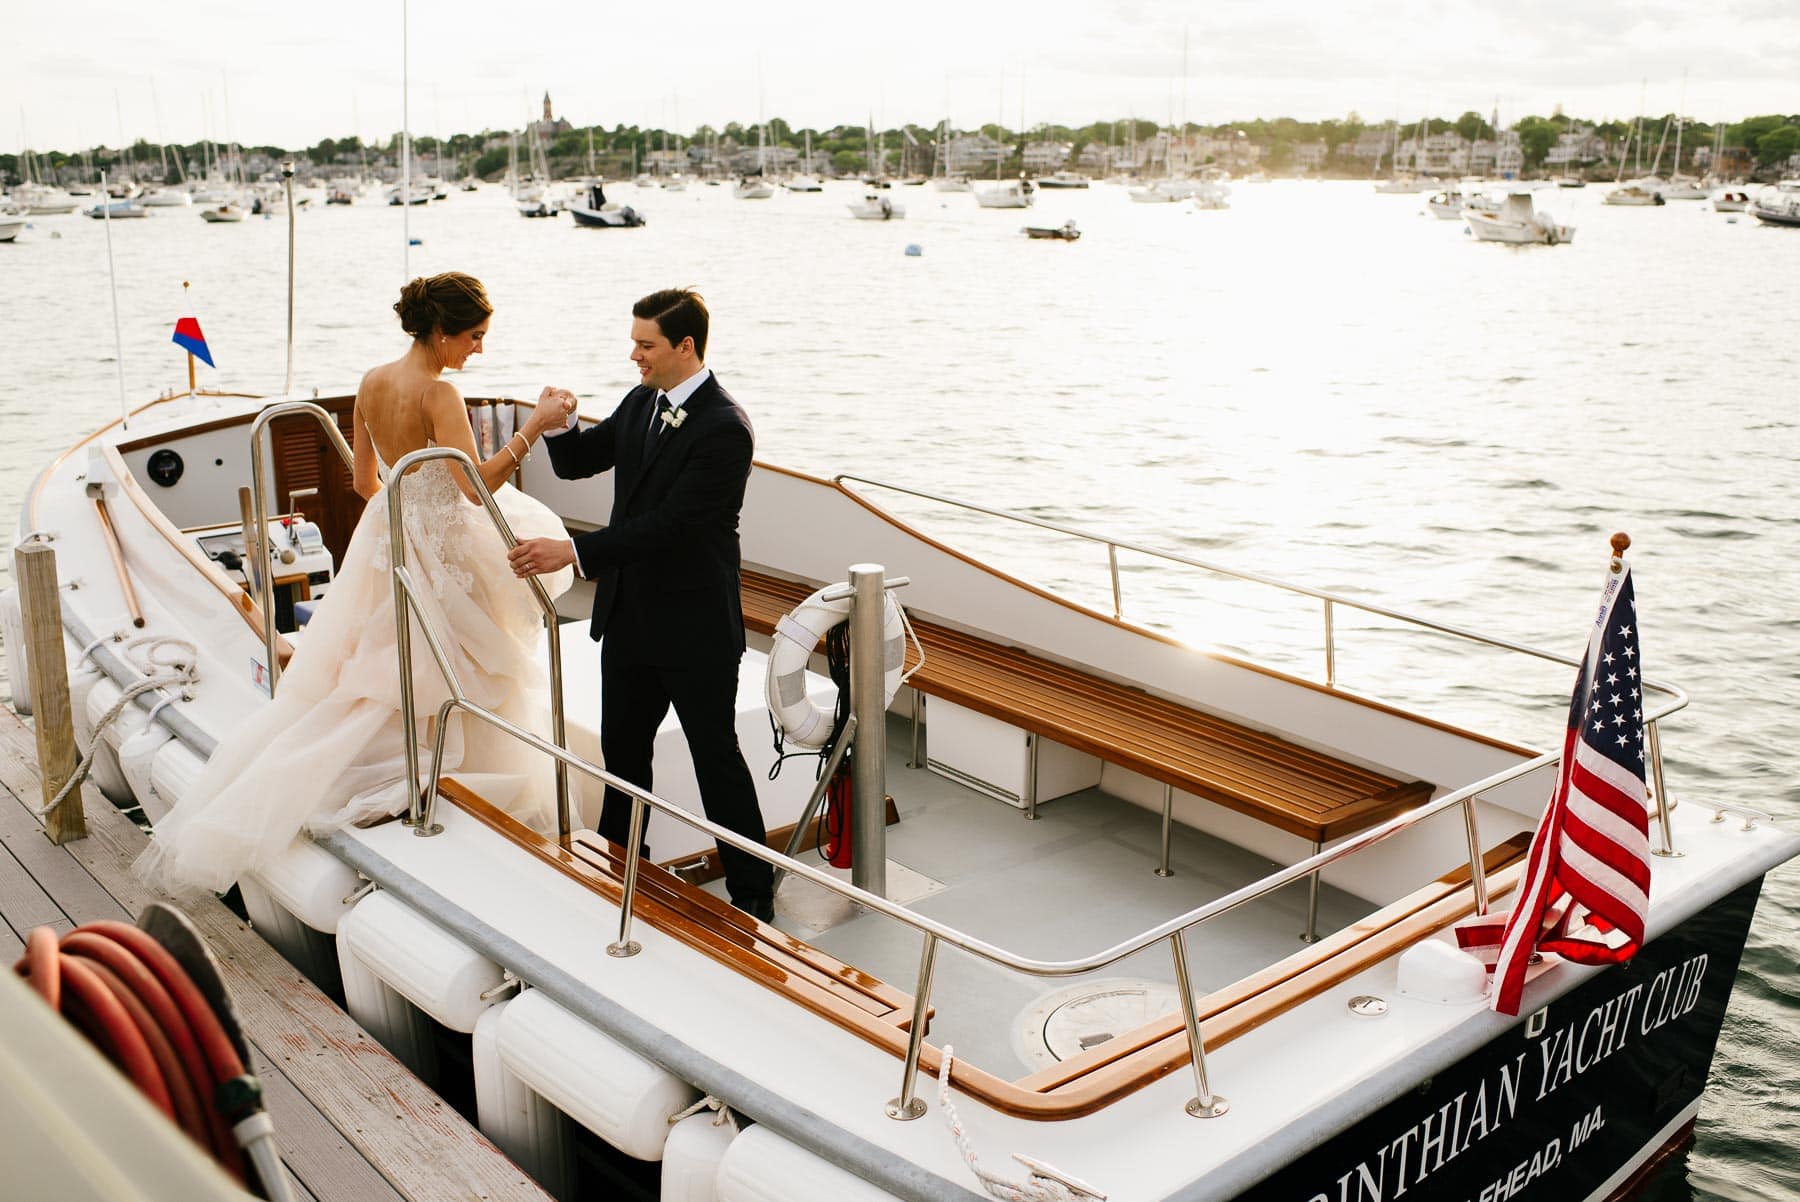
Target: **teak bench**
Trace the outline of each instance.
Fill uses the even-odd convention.
[[[910,681],[923,694],[944,699],[1320,844],[1357,832],[1427,800],[1434,786],[1424,781],[1403,782],[1172,701],[1056,663],[1023,650],[915,619],[912,624],[926,652],[924,666]],[[746,628],[765,635],[813,590],[810,585],[747,570],[742,573],[742,602]]]

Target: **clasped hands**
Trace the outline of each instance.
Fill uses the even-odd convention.
[[[508,551],[509,563],[516,577],[522,578],[555,572],[574,563],[573,545],[568,539],[534,538],[519,543]],[[563,428],[577,406],[577,397],[567,389],[545,386],[540,393],[536,407],[520,432],[529,445],[547,431]]]

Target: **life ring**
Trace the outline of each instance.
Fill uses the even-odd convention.
[[[806,686],[806,667],[812,654],[829,631],[849,618],[851,597],[825,601],[823,588],[802,601],[797,608],[777,621],[767,665],[766,698],[769,711],[786,740],[800,748],[817,749],[825,744],[833,727],[834,713],[810,699]],[[884,708],[891,703],[904,677],[905,621],[891,591],[885,592],[882,637],[884,652]]]

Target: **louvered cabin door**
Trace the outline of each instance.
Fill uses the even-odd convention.
[[[348,542],[366,503],[353,490],[351,476],[314,417],[294,416],[277,419],[269,424],[275,467],[276,493],[272,506],[274,512],[287,513],[292,492],[317,488],[317,495],[299,498],[295,507],[310,521],[317,523],[335,566],[341,567]],[[319,403],[332,412],[347,443],[352,441],[353,397]]]

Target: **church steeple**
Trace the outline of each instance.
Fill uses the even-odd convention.
[[[552,103],[550,95],[547,90],[544,95],[543,104],[543,119],[546,123],[553,121]]]

